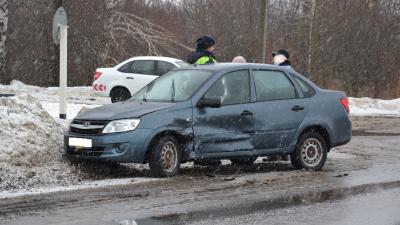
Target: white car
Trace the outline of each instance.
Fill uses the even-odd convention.
[[[97,68],[94,77],[94,81],[92,85],[93,91],[96,95],[107,97],[111,97],[112,103],[126,100],[149,83],[160,76],[175,68],[190,65],[179,59],[164,57],[143,56],[141,57],[133,57],[111,68]]]

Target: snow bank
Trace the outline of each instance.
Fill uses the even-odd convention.
[[[349,98],[350,108],[350,114],[353,116],[385,116],[400,117],[400,99],[388,100],[384,100],[368,98],[364,97],[366,98]]]
[[[59,87],[50,87],[46,88],[35,86],[27,85],[19,81],[14,80],[8,85],[0,85],[0,93],[12,93],[16,94],[27,93],[32,96],[38,98],[41,102],[43,101],[57,103],[59,102],[59,98],[58,93]],[[100,97],[94,95],[90,86],[82,86],[78,87],[67,87],[67,95],[68,97],[67,102],[70,104],[101,105],[111,103],[109,98]]]
[[[9,98],[0,98],[0,182],[0,190],[32,187],[30,186],[57,184],[68,184],[77,181],[78,177],[74,173],[73,168],[68,165],[62,158],[63,134],[63,127],[53,119],[43,107],[38,99],[26,94],[22,94]]]

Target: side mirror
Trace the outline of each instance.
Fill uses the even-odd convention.
[[[205,107],[213,108],[217,108],[221,107],[221,102],[220,98],[203,98],[201,99],[200,99],[196,106],[199,108],[207,108]]]

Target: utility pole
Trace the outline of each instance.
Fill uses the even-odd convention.
[[[260,63],[265,63],[266,61],[266,56],[267,38],[268,18],[268,10],[270,1],[268,0],[260,0],[261,10],[261,19],[260,24],[262,29],[261,30],[261,35],[262,39],[261,44],[260,59]]]

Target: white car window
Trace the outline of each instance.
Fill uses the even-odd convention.
[[[155,61],[151,60],[136,60],[138,61],[134,61],[131,68],[132,72],[133,73],[149,75],[156,75],[155,65]]]
[[[157,75],[161,76],[165,74],[171,70],[178,67],[176,67],[176,66],[171,63],[162,61],[157,61]]]
[[[130,62],[129,62],[123,65],[119,68],[118,69],[119,72],[126,73],[131,73],[130,70],[131,72],[131,67],[133,63],[133,61],[132,61]]]

